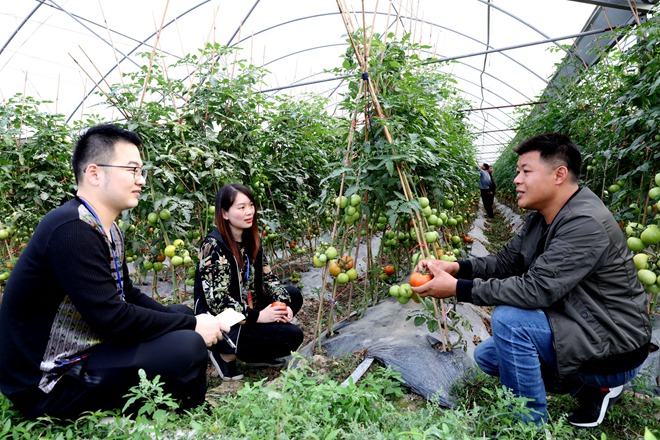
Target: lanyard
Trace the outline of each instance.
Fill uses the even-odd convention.
[[[117,282],[119,289],[118,293],[120,294],[121,298],[125,297],[123,289],[123,285],[121,276],[121,272],[119,268],[119,258],[116,252],[114,244],[114,237],[112,233],[112,229],[110,229],[110,248],[112,255],[117,277]],[[105,236],[105,232],[101,222],[97,215],[90,205],[82,198],[78,197],[81,202],[92,215],[101,227],[101,229]]]
[[[247,292],[247,298],[248,306],[249,308],[253,308],[252,292],[249,289],[249,280],[250,266],[250,262],[249,257],[246,256],[246,261],[245,280],[244,287]]]

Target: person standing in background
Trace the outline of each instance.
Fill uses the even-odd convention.
[[[481,195],[481,199],[486,213],[489,218],[494,218],[493,206],[493,198],[489,195],[490,190],[491,180],[490,175],[488,172],[489,166],[487,163],[483,163],[480,167],[476,164],[479,169],[480,176],[478,188],[479,188]]]
[[[494,202],[496,190],[496,184],[493,177],[493,167],[491,164],[488,169],[488,171],[491,182],[489,186],[489,203],[492,208],[494,206]]]

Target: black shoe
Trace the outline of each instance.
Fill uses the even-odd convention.
[[[213,353],[209,350],[209,357],[213,365],[218,373],[219,377],[226,381],[237,381],[243,379],[244,375],[239,373],[237,368],[236,361],[225,361],[219,356],[216,358]]]
[[[567,416],[570,424],[579,427],[595,427],[601,424],[609,407],[619,399],[623,391],[623,385],[612,388],[601,388],[585,386],[578,392],[576,396],[578,400],[578,408]]]
[[[285,366],[286,360],[282,358],[274,358],[276,359],[271,359],[260,361],[248,362],[250,361],[244,361],[244,365],[251,367],[264,367],[281,368]]]

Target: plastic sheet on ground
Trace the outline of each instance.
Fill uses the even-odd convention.
[[[442,338],[439,332],[430,333],[425,325],[415,326],[412,319],[406,320],[410,313],[422,307],[412,301],[402,306],[395,298],[389,298],[374,306],[370,307],[359,320],[345,320],[334,326],[334,335],[330,338],[322,337],[321,345],[329,355],[339,357],[359,351],[366,351],[366,357],[372,357],[388,367],[399,372],[406,385],[414,392],[428,399],[432,399],[445,406],[452,407],[454,403],[454,397],[451,392],[453,386],[460,380],[469,379],[469,375],[477,369],[473,359],[474,349],[478,343],[490,336],[483,319],[489,317],[481,308],[468,304],[458,304],[455,311],[459,317],[456,324],[457,330],[449,331],[449,344],[456,345],[451,351],[442,351]],[[481,256],[489,254],[484,245],[487,241],[483,234],[484,220],[483,214],[480,210],[469,234],[473,239],[471,254],[475,256]],[[300,351],[303,356],[311,356],[314,348],[319,342],[314,340]],[[517,221],[517,216],[511,212],[503,214],[513,222]]]
[[[457,312],[464,322],[469,322],[472,329],[462,328],[463,340],[453,351],[442,352],[433,346],[441,342],[439,332],[430,333],[425,325],[416,327],[411,320],[405,320],[409,313],[421,306],[411,301],[403,305],[391,297],[368,309],[362,318],[354,321],[343,321],[335,327],[335,334],[330,338],[322,338],[321,344],[330,356],[340,357],[358,351],[366,350],[365,357],[372,357],[388,367],[400,373],[404,382],[414,392],[447,407],[453,406],[454,400],[450,390],[456,381],[466,376],[475,366],[472,355],[476,341],[490,337],[482,318],[483,314],[478,308],[468,304],[458,304]],[[313,345],[319,343],[314,341],[300,351],[303,356],[311,355]],[[450,342],[456,343],[459,337],[457,332],[450,331]]]

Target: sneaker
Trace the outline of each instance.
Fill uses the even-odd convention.
[[[282,368],[286,364],[286,360],[283,358],[274,358],[276,359],[271,359],[260,361],[256,361],[252,362],[246,361],[242,362],[247,366],[252,367],[261,367]]]
[[[585,386],[578,392],[576,396],[578,400],[578,408],[567,416],[570,424],[579,427],[595,427],[601,424],[609,407],[619,399],[623,391],[623,385],[612,388],[600,388]]]
[[[218,355],[217,360],[213,353],[210,351],[208,351],[209,357],[219,376],[222,380],[229,381],[237,381],[243,379],[244,375],[239,373],[237,367],[235,360],[229,362],[225,361]]]

